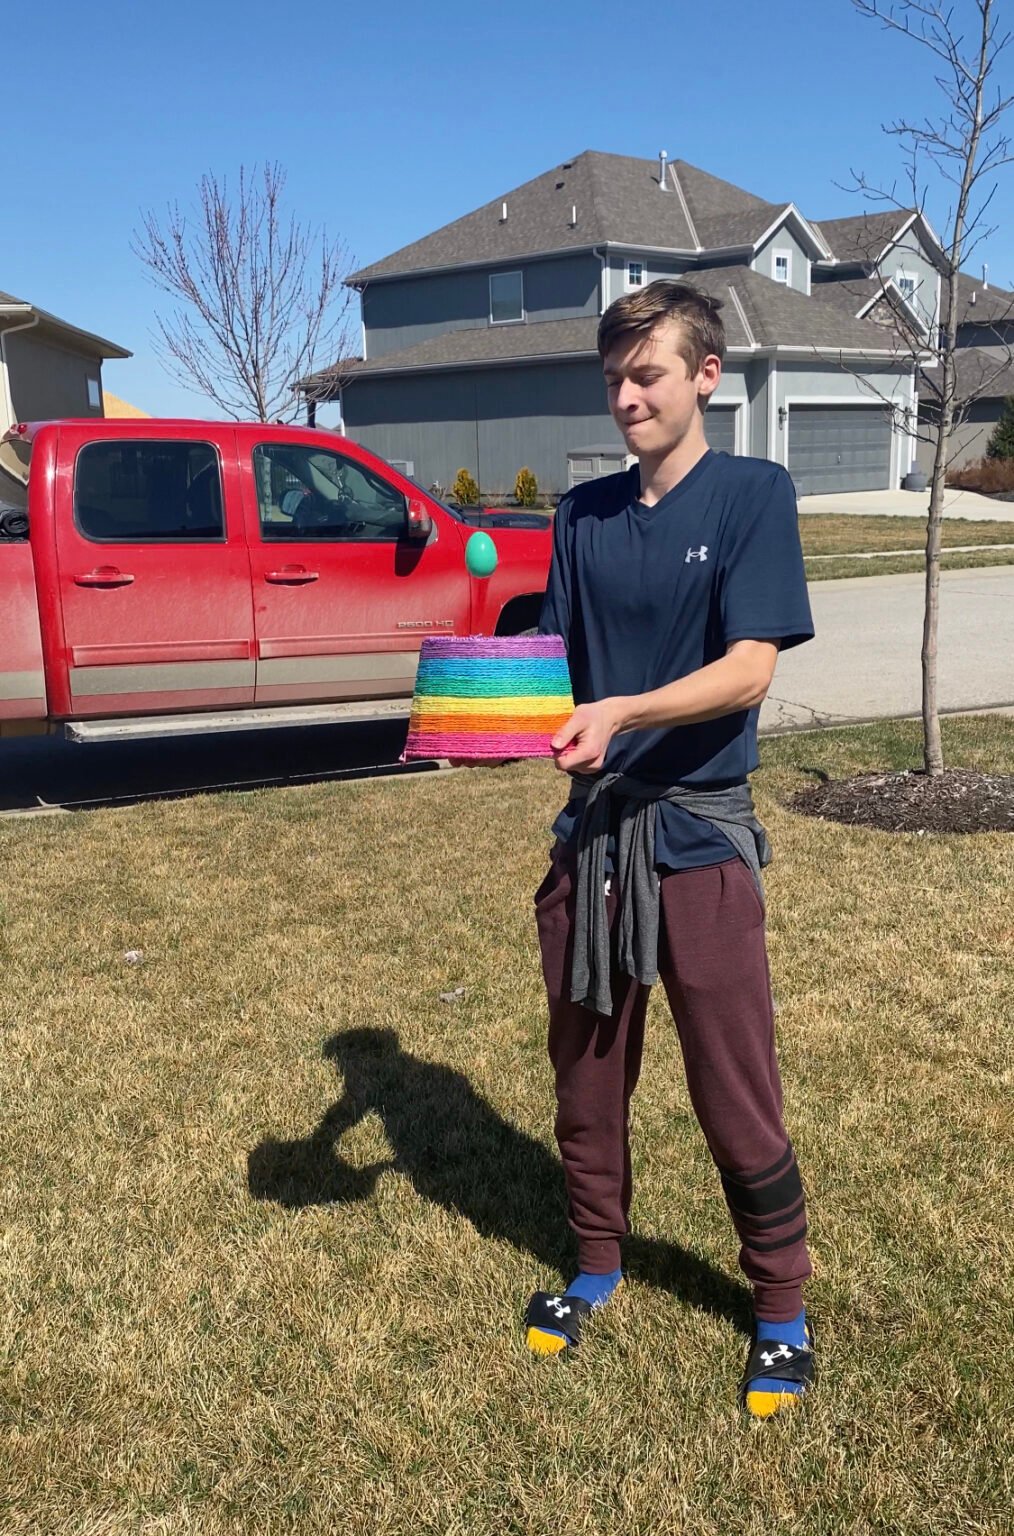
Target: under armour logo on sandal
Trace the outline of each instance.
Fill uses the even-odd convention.
[[[708,552],[708,546],[702,545],[698,550],[688,549],[685,558],[685,563],[691,563],[694,559],[706,563]]]
[[[779,1344],[776,1350],[762,1352],[761,1359],[765,1366],[770,1367],[777,1363],[778,1360],[783,1359],[788,1360],[792,1358],[793,1351],[784,1344]]]
[[[562,1318],[571,1313],[571,1307],[562,1305],[562,1298],[557,1296],[549,1298],[547,1302],[547,1309],[552,1311],[557,1318]]]

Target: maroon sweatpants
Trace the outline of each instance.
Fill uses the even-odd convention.
[[[796,1161],[784,1125],[762,907],[749,870],[736,856],[723,864],[665,875],[660,890],[659,972],[678,1031],[692,1104],[721,1177],[727,1204],[741,1243],[740,1266],[754,1288],[757,1314],[766,1319],[783,1322],[799,1314],[802,1284],[811,1272],[807,1251],[805,1202]],[[582,1271],[607,1274],[620,1266],[620,1240],[627,1234],[631,1192],[628,1106],[639,1076],[649,989],[618,971],[615,962],[616,893],[607,902],[613,939],[613,1014],[606,1018],[569,1001],[575,877],[572,849],[557,844],[548,874],[535,896],[536,915],[550,1013],[549,1054],[555,1070],[558,1107],[556,1126]]]

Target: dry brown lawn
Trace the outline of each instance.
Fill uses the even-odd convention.
[[[875,558],[837,557],[818,560],[806,559],[806,576],[808,582],[863,577],[922,573],[926,570],[924,554],[882,554]],[[951,570],[990,567],[1014,564],[1014,548],[955,552],[943,551],[939,565],[942,570]]]
[[[800,516],[799,523],[808,581],[922,572],[925,568],[925,525],[922,519],[900,516],[857,516],[806,513]],[[942,570],[1014,564],[1014,522],[945,519],[942,524]],[[876,558],[853,558],[872,555]]]
[[[530,908],[561,786],[540,764],[369,784],[268,791],[2,824],[3,1235],[0,1256],[0,1529],[4,1536],[119,1536],[123,1533],[393,1536],[736,1536],[949,1536],[1010,1531],[1014,1405],[1014,1110],[1014,847],[1009,837],[894,837],[794,817],[782,801],[820,769],[834,775],[919,759],[914,727],[888,726],[768,741],[755,788],[777,852],[768,877],[772,958],[788,1116],[810,1197],[821,1381],[803,1410],[784,1423],[746,1424],[734,1402],[749,1307],[720,1193],[685,1096],[671,1024],[655,1002],[635,1120],[637,1193],[627,1288],[572,1360],[534,1361],[522,1351],[519,1312],[532,1288],[565,1280],[570,1262],[543,1044],[543,1007]],[[1014,772],[1014,721],[948,720],[944,739],[955,763]]]
[[[905,516],[849,515],[806,513],[798,518],[804,556],[837,555],[879,551],[920,550],[925,546],[926,532],[925,519]],[[1014,544],[1014,522],[944,518],[941,527],[942,547]]]

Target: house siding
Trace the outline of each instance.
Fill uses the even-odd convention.
[[[883,279],[897,278],[898,273],[902,271],[916,277],[915,304],[927,323],[933,323],[939,313],[940,295],[940,277],[914,230],[910,230],[887,252],[881,265]]]
[[[756,457],[768,457],[768,447],[769,363],[765,360],[758,360],[747,365],[745,371],[745,379],[750,406],[750,440],[749,453]]]
[[[103,415],[101,385],[101,361],[58,346],[35,329],[11,335],[6,346],[11,393],[16,421],[30,421],[61,417],[99,417]],[[98,380],[100,404],[96,408],[89,405],[88,378]]]
[[[598,361],[583,360],[572,363],[481,368],[395,379],[355,379],[343,392],[343,419],[348,436],[382,458],[412,461],[416,480],[425,485],[450,486],[459,468],[469,469],[484,495],[511,494],[519,468],[531,467],[542,490],[559,495],[568,488],[567,452],[592,444],[614,443],[623,452],[622,441],[607,409]]]
[[[449,486],[461,466],[473,473],[484,495],[511,494],[519,468],[530,466],[543,490],[557,495],[568,488],[568,454],[590,445],[614,444],[623,453],[622,439],[607,409],[601,370],[597,361],[583,360],[572,363],[472,369],[402,378],[353,380],[343,391],[344,429],[354,440],[386,460],[411,461],[420,484]],[[713,401],[715,408],[738,407],[737,446],[748,453],[754,441],[748,365],[728,363]]]
[[[788,228],[783,226],[758,251],[751,263],[752,269],[774,281],[774,252],[791,252],[789,287],[805,294],[809,292],[810,274],[810,259],[807,252]]]
[[[665,258],[631,250],[626,252],[610,252],[606,268],[607,278],[607,291],[606,306],[629,291],[626,285],[626,269],[628,261],[637,261],[643,264],[644,272],[644,286],[657,279],[676,277],[686,274],[693,264],[686,260]]]
[[[984,398],[971,403],[966,420],[954,430],[951,440],[949,466],[954,469],[960,468],[985,456],[990,438],[1002,411],[1003,401],[995,398]],[[916,447],[916,466],[928,477],[932,474],[935,455],[935,440],[931,437],[924,441],[920,440]],[[924,402],[920,407],[920,424],[924,433],[929,430],[932,419],[932,409]]]
[[[598,314],[601,263],[593,254],[586,252],[557,259],[499,264],[495,266],[386,281],[365,285],[361,298],[367,357],[372,360],[454,330],[489,327],[489,280],[491,273],[522,270],[524,277],[524,300],[527,319],[536,322],[579,317]]]
[[[1014,355],[1014,322],[999,320],[994,324],[963,324],[958,327],[957,341],[959,346],[979,348],[1000,361],[1005,362]]]

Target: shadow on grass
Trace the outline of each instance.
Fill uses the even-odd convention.
[[[306,1139],[291,1141],[265,1140],[248,1155],[248,1179],[251,1195],[289,1208],[352,1203],[368,1199],[381,1173],[393,1168],[409,1178],[419,1195],[467,1219],[484,1236],[507,1241],[532,1255],[549,1270],[569,1274],[575,1266],[566,1223],[566,1197],[561,1163],[542,1144],[505,1120],[473,1090],[464,1074],[403,1052],[394,1030],[360,1029],[333,1036],[324,1044],[324,1058],[333,1061],[344,1079],[344,1094]],[[677,1244],[634,1235],[624,1243],[624,1267],[633,1278],[673,1293],[690,1305],[730,1320],[737,1327],[748,1332],[751,1315],[749,1291]],[[337,1150],[339,1138],[372,1111],[380,1115],[395,1156],[361,1169],[344,1162]]]

